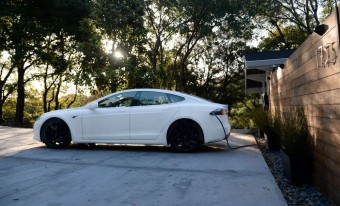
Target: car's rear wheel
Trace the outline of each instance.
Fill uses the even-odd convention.
[[[54,118],[46,121],[43,125],[41,129],[41,134],[40,132],[42,142],[44,142],[48,147],[58,149],[67,147],[71,142],[71,134],[69,128],[66,123],[62,120],[60,119]]]
[[[201,127],[195,122],[191,120],[183,119],[185,120],[179,120],[173,123],[170,127],[168,131],[168,140],[171,145],[172,148],[177,152],[191,152],[197,149],[198,146],[203,143],[203,133]]]

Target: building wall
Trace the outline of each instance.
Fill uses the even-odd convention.
[[[292,107],[302,107],[306,115],[311,136],[312,148],[314,159],[314,183],[333,200],[338,205],[340,205],[340,103],[340,53],[338,35],[338,31],[335,12],[322,23],[329,26],[328,30],[323,36],[313,33],[289,58],[285,63],[285,69],[279,68],[272,73],[270,84],[270,109],[283,111]],[[328,64],[326,62],[328,56]]]

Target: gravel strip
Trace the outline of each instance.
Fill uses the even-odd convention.
[[[312,185],[294,186],[290,184],[288,179],[283,175],[283,171],[282,164],[279,151],[271,151],[267,150],[265,146],[265,142],[264,138],[257,138],[258,145],[269,168],[283,194],[283,195],[287,202],[289,206],[333,206],[329,198],[320,192],[319,189]]]

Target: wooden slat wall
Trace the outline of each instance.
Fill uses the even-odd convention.
[[[329,26],[328,32],[321,37],[314,33],[295,51],[285,63],[285,68],[273,72],[270,82],[270,98],[271,110],[283,110],[292,107],[303,107],[308,120],[308,124],[311,136],[312,147],[314,158],[314,182],[323,191],[338,205],[340,205],[340,105],[340,52],[338,38],[338,33],[335,12],[323,23]],[[336,63],[330,63],[324,67],[317,67],[317,48],[326,43],[332,43],[333,50],[329,49],[336,60]]]

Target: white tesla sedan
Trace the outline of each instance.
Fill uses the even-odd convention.
[[[175,151],[184,152],[189,152],[195,150],[199,145],[224,140],[230,133],[231,127],[229,122],[228,113],[228,106],[214,103],[204,99],[183,93],[172,91],[157,89],[132,89],[118,92],[108,95],[79,108],[59,110],[46,113],[39,117],[34,125],[34,139],[42,142],[51,148],[65,148],[71,143],[78,143],[93,144],[97,143],[116,144],[153,144],[170,145]]]

